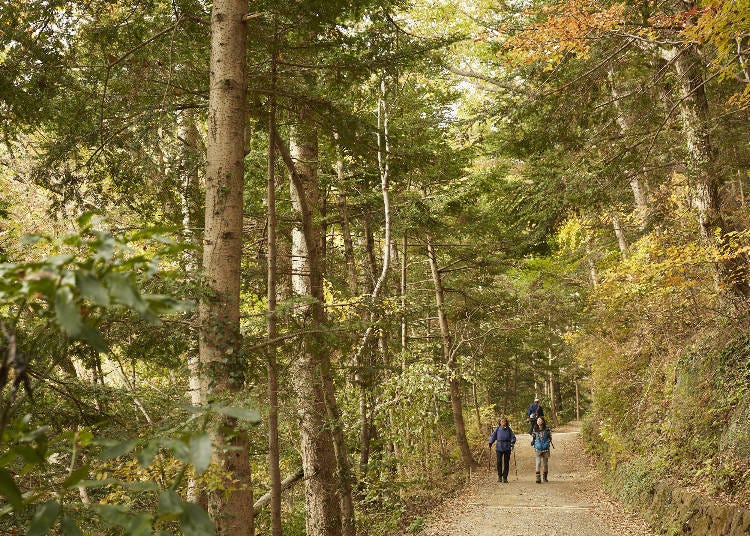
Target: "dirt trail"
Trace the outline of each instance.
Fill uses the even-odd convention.
[[[569,426],[553,432],[554,449],[550,459],[549,483],[535,484],[534,457],[529,434],[519,432],[516,453],[518,480],[512,458],[508,484],[498,482],[493,456],[492,471],[486,466],[472,477],[472,482],[456,497],[446,502],[434,512],[425,528],[420,532],[420,536],[527,536],[531,534],[549,536],[653,536],[642,520],[625,512],[619,504],[602,491],[598,474],[585,455],[576,426]]]

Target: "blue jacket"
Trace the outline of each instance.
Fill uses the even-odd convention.
[[[496,451],[503,452],[510,451],[514,446],[516,441],[516,437],[512,430],[509,426],[505,428],[498,426],[493,432],[489,439],[490,448],[494,442],[496,445]]]
[[[531,445],[539,452],[544,452],[549,451],[550,447],[552,443],[552,435],[550,429],[545,427],[544,429],[540,430],[535,430],[531,441]]]

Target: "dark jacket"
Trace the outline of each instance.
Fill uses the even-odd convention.
[[[514,446],[517,438],[510,427],[502,427],[498,426],[493,432],[489,439],[490,448],[494,442],[496,444],[496,451],[501,452],[506,452],[511,450]]]
[[[527,412],[527,418],[532,419],[536,419],[536,418],[544,415],[543,409],[540,404],[532,403]]]

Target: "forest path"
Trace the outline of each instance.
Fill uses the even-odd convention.
[[[495,466],[495,453],[492,452],[492,469],[488,470],[486,465],[473,476],[471,482],[454,498],[446,502],[434,512],[419,536],[527,536],[531,534],[549,536],[650,536],[654,534],[641,519],[624,511],[621,505],[602,490],[599,474],[584,452],[577,425],[570,425],[553,430],[553,441],[556,448],[551,451],[549,483],[535,484],[533,449],[530,445],[530,436],[522,429],[517,435],[516,455],[518,474],[517,480],[512,456],[508,484],[498,482]]]

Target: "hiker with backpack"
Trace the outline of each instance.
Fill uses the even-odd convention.
[[[552,441],[552,435],[550,430],[547,426],[544,417],[538,417],[532,431],[532,435],[531,446],[535,448],[536,461],[535,465],[536,475],[536,483],[542,483],[542,477],[540,474],[540,470],[542,471],[543,481],[548,483],[548,463],[550,455],[550,447],[553,446]]]
[[[538,417],[543,417],[544,413],[540,403],[538,396],[530,406],[527,412],[526,417],[526,421],[530,423],[529,434],[532,436],[536,421]]]
[[[516,437],[510,426],[506,417],[501,417],[498,423],[498,427],[493,432],[489,439],[489,447],[491,448],[494,442],[496,446],[498,481],[508,483],[507,477],[509,472],[510,455],[516,441]]]

